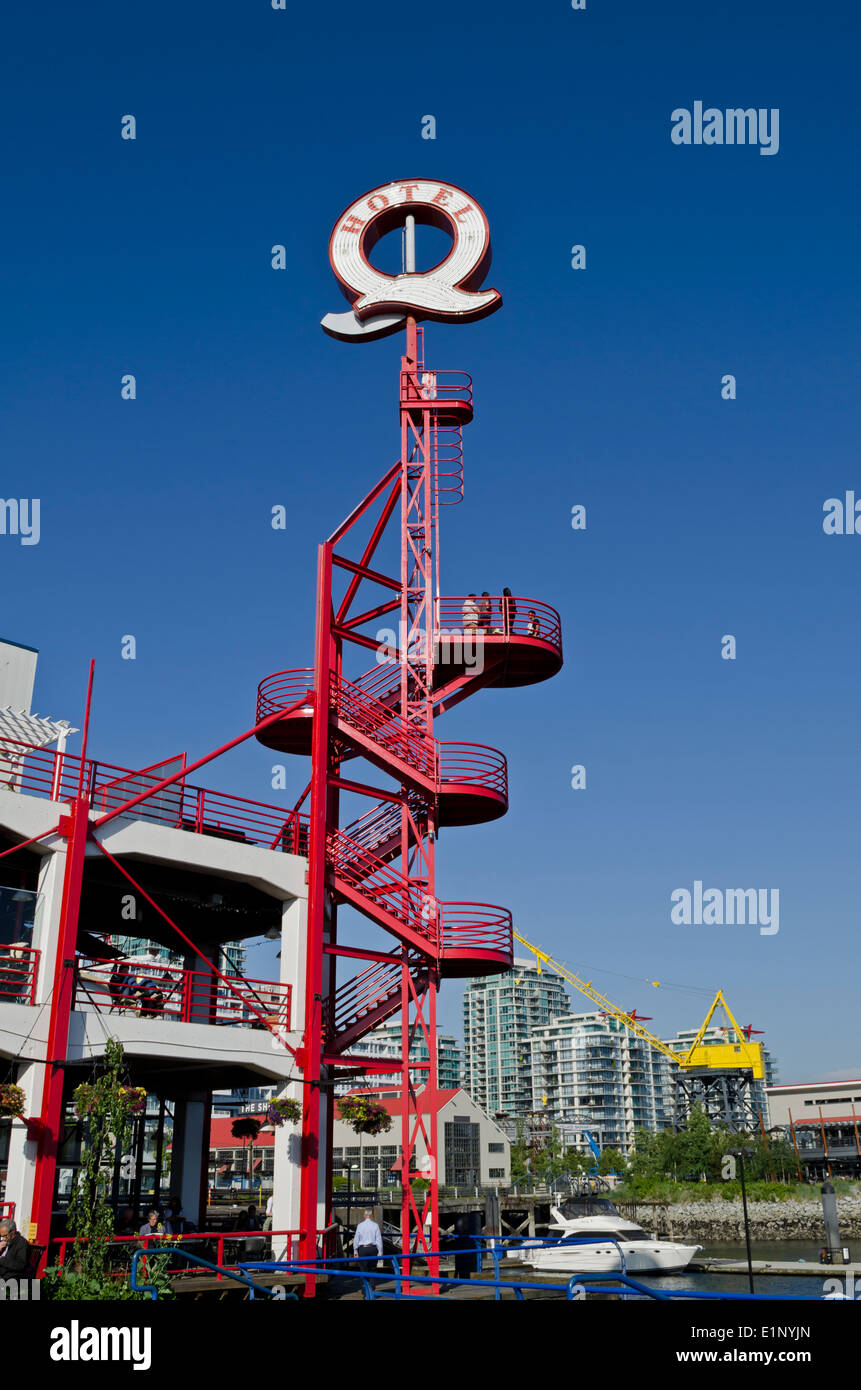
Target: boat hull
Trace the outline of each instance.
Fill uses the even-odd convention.
[[[624,1257],[626,1271],[631,1274],[670,1273],[683,1271],[702,1247],[698,1245],[683,1245],[672,1242],[620,1242],[618,1246],[606,1242],[554,1248],[550,1246],[521,1250],[516,1253],[537,1272],[594,1273],[621,1272],[620,1249]]]

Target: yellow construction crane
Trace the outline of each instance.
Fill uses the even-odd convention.
[[[583,980],[536,946],[515,932],[513,937],[536,958],[539,973],[543,964],[599,1005],[602,1011],[662,1053],[685,1073],[701,1068],[716,1072],[739,1070],[750,1071],[755,1080],[764,1079],[763,1044],[751,1042],[737,1023],[720,988],[695,1039],[686,1053],[676,1052],[652,1033],[636,1018],[622,1010],[593,987],[592,982]],[[725,1043],[703,1042],[704,1036],[718,1006],[722,1006],[731,1025],[726,1031],[731,1040]],[[659,987],[660,981],[651,981],[653,987]]]

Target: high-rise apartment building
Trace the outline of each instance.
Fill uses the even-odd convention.
[[[533,1029],[530,1045],[531,1061],[531,1110],[539,1115],[546,1115],[559,1130],[565,1145],[587,1153],[591,1135],[601,1148],[618,1148],[625,1156],[632,1150],[636,1130],[668,1128],[672,1123],[672,1090],[667,1059],[655,1048],[632,1033],[617,1020],[595,1011],[559,1018]]]
[[[437,1085],[439,1090],[456,1090],[462,1087],[462,1052],[460,1044],[454,1036],[437,1033]],[[402,1044],[400,1020],[380,1025],[364,1036],[354,1051],[364,1057],[400,1059]],[[388,1074],[371,1073],[353,1078],[347,1078],[336,1084],[336,1093],[340,1094],[361,1088],[374,1089],[399,1087],[402,1079],[399,1070]],[[410,1050],[410,1060],[418,1063],[427,1062],[429,1054],[425,1036],[417,1031]],[[427,1074],[425,1069],[419,1067],[411,1074],[414,1085],[421,1086],[426,1082]]]
[[[539,972],[531,961],[515,959],[513,970],[499,975],[470,979],[465,990],[463,1005],[464,1031],[464,1087],[478,1104],[492,1117],[504,1115],[514,1119],[527,1115],[533,1107],[530,1040],[533,1031],[549,1023],[552,1019],[570,1014],[571,1004],[564,982],[550,972]]]

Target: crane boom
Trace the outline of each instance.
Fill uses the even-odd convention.
[[[674,1051],[630,1015],[622,1010],[602,994],[589,982],[583,980],[558,962],[541,949],[514,932],[515,939],[535,956],[539,963],[543,963],[585,995],[600,1006],[603,1011],[615,1018],[636,1035],[664,1054],[670,1061],[677,1065],[681,1064],[683,1058]]]
[[[712,1071],[739,1070],[750,1071],[755,1079],[762,1079],[765,1074],[763,1045],[747,1039],[737,1023],[720,988],[698,1033],[687,1052],[676,1052],[629,1014],[622,1010],[597,990],[590,981],[585,981],[555,960],[540,948],[514,932],[515,939],[536,957],[539,971],[543,963],[578,990],[600,1006],[603,1012],[619,1021],[623,1026],[660,1052],[683,1071],[704,1068]],[[729,1019],[736,1041],[724,1043],[703,1042],[705,1035],[717,1006],[723,1007]]]

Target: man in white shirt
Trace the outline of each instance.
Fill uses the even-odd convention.
[[[363,1219],[358,1225],[355,1232],[353,1244],[354,1254],[360,1261],[359,1268],[368,1272],[376,1270],[378,1258],[382,1256],[383,1251],[382,1238],[380,1227],[373,1219],[373,1214],[371,1210],[364,1210]]]

